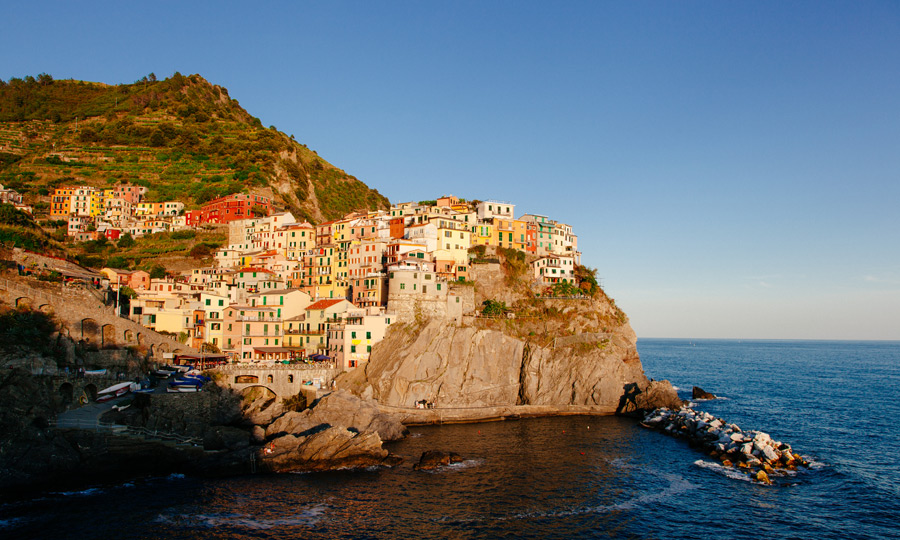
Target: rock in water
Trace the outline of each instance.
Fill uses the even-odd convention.
[[[717,396],[711,393],[704,391],[701,387],[694,386],[692,390],[692,399],[702,399],[707,400],[712,399],[716,399]]]
[[[458,463],[462,461],[461,456],[452,452],[448,453],[436,450],[430,450],[423,453],[418,463],[414,466],[414,470],[432,470],[441,466],[447,466],[453,463]]]
[[[288,412],[273,422],[266,430],[266,436],[270,438],[282,434],[299,434],[324,424],[349,428],[359,432],[375,431],[383,441],[399,440],[405,435],[406,429],[399,421],[380,412],[374,400],[364,400],[344,390],[339,390],[329,394],[318,401],[314,407],[300,412]]]
[[[258,455],[259,460],[264,468],[272,472],[305,472],[363,468],[375,466],[396,464],[398,460],[390,455],[388,451],[382,448],[382,441],[376,432],[357,433],[341,427],[329,427],[310,435],[299,437],[289,434],[278,438],[265,445]]]

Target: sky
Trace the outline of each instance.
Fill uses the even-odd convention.
[[[420,2],[28,2],[1,0],[5,29],[0,35],[0,79],[50,73],[53,77],[128,84],[148,75],[197,74],[223,87],[249,112],[305,144],[395,202],[425,200],[449,193],[467,199],[495,199],[516,203],[517,213],[539,213],[574,226],[584,264],[597,269],[604,289],[629,316],[638,337],[777,339],[900,339],[900,3],[895,1],[577,2],[486,1]]]

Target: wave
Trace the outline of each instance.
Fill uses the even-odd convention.
[[[160,514],[154,521],[158,523],[171,524],[180,526],[210,528],[223,526],[256,530],[265,530],[280,527],[314,527],[324,518],[327,507],[320,504],[308,507],[295,514],[273,519],[263,518],[255,515],[230,513],[216,514],[200,514],[186,515],[182,514],[169,516]]]
[[[731,467],[726,467],[719,463],[707,461],[701,459],[694,462],[695,466],[713,471],[732,479],[750,482],[754,482],[754,480],[747,474],[738,469]]]
[[[79,491],[59,492],[54,492],[50,495],[64,496],[68,497],[77,496],[89,496],[98,495],[104,493],[104,490],[100,488],[90,488],[83,490]]]
[[[24,518],[11,518],[7,519],[0,519],[0,530],[7,529],[14,527],[20,522],[25,521]]]
[[[460,471],[463,470],[481,466],[485,463],[485,459],[480,458],[478,459],[469,459],[456,463],[452,463],[445,466],[438,466],[437,468],[420,471],[432,474],[436,474]]]

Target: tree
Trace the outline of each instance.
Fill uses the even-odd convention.
[[[159,265],[154,265],[149,271],[150,279],[162,279],[166,277],[166,270],[163,266]]]
[[[118,239],[117,244],[117,248],[127,248],[131,247],[135,244],[135,240],[130,233],[125,233]]]
[[[481,313],[485,316],[502,316],[510,310],[506,305],[505,302],[492,300],[486,300],[482,303],[484,307]]]

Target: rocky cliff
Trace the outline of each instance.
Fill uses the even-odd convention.
[[[406,416],[407,423],[448,420],[466,421],[514,415],[577,413],[600,414],[629,413],[658,402],[677,407],[678,397],[668,383],[651,384],[644,373],[636,347],[636,336],[623,312],[601,290],[589,298],[536,298],[530,284],[510,274],[505,265],[485,265],[474,272],[476,305],[490,299],[510,306],[500,318],[486,318],[477,313],[464,317],[462,323],[436,318],[392,325],[385,339],[374,347],[368,364],[339,378],[338,385]],[[416,409],[424,401],[426,410]]]

